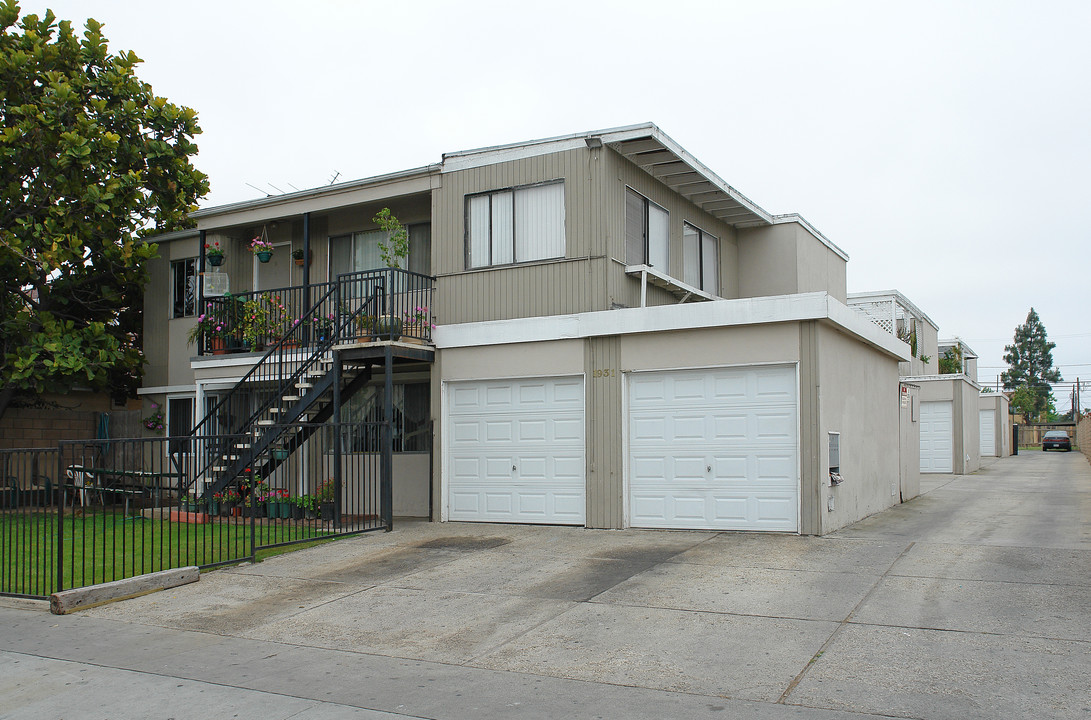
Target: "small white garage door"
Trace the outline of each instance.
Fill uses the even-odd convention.
[[[799,476],[796,373],[794,367],[773,366],[756,368],[733,368],[631,374],[629,382],[629,437],[630,525],[639,527],[798,531]]]
[[[983,457],[996,456],[995,410],[980,410],[979,430],[980,444],[980,455]]]
[[[448,519],[460,521],[506,522],[584,525],[585,516],[584,388],[582,376],[448,383],[445,424],[448,484]]]
[[[929,401],[920,403],[920,473],[953,473],[953,405],[951,401]]]

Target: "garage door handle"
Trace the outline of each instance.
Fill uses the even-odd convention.
[[[512,467],[512,471],[516,471],[516,467],[514,464]]]
[[[708,465],[706,468],[707,473],[708,472],[711,472],[711,465]]]

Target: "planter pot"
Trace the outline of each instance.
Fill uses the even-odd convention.
[[[286,460],[289,456],[289,451],[285,448],[274,448],[271,452],[273,459],[280,461]]]
[[[268,263],[271,258],[273,253],[270,251],[259,251],[254,253],[260,262],[264,263]]]
[[[402,332],[402,323],[399,317],[388,316],[382,316],[376,321],[374,331],[380,340],[399,340]]]
[[[225,339],[221,337],[210,338],[209,345],[214,355],[222,355],[227,353],[227,343]]]
[[[250,507],[243,506],[243,516],[248,517],[263,518],[266,516],[265,503],[259,503]]]
[[[332,503],[322,503],[320,506],[320,517],[322,521],[333,521],[335,513],[335,504],[331,502]]]
[[[220,515],[220,503],[217,501],[210,501],[208,505],[208,514],[215,516]]]
[[[294,259],[294,263],[298,266],[302,267],[304,264],[304,259],[302,258],[296,258],[298,259]]]
[[[199,508],[198,503],[194,502],[182,502],[182,510],[186,512],[197,512]]]
[[[270,501],[266,503],[266,517],[270,519],[289,519],[291,504],[284,501],[277,501]]]
[[[304,518],[305,514],[304,510],[300,505],[290,504],[289,514],[291,519],[296,520],[300,520]]]
[[[215,267],[221,266],[224,263],[225,257],[224,255],[207,255],[206,258],[207,261],[210,266]]]

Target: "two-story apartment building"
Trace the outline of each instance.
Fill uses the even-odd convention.
[[[384,512],[443,520],[573,524],[607,528],[633,527],[761,530],[824,534],[899,501],[899,363],[911,361],[909,345],[846,307],[846,254],[800,217],[771,215],[721,179],[655,126],[646,124],[449,154],[433,166],[195,212],[197,230],[162,236],[146,298],[146,399],[166,404],[171,434],[245,431],[257,437],[282,421],[376,420],[378,436],[314,451],[303,432],[254,441],[250,454],[278,449],[283,458],[263,466],[292,492],[305,492],[323,479],[309,453],[338,453],[371,459],[386,496]],[[283,333],[269,336],[270,349],[226,353],[186,339],[200,316],[260,300],[282,314]],[[408,228],[409,250],[404,271],[380,271],[376,214],[386,207]],[[206,487],[223,487],[235,470],[256,457],[233,454],[207,464]],[[256,236],[274,245],[273,259],[263,264],[246,250]],[[223,265],[212,268],[203,246],[224,251]],[[400,335],[376,319],[401,314]],[[269,387],[265,399],[245,388]]]

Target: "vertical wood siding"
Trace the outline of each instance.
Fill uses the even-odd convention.
[[[621,528],[623,524],[623,509],[625,501],[623,489],[623,468],[624,464],[622,434],[623,423],[622,410],[621,338],[615,337],[590,338],[585,345],[586,409],[586,458],[587,496],[586,524],[590,528]]]
[[[603,152],[580,149],[512,161],[445,174],[433,197],[433,273],[438,276],[436,310],[441,324],[540,316],[607,309],[604,262],[605,242],[602,230],[601,173],[599,166]],[[553,181],[564,179],[565,258],[512,266],[466,271],[465,240],[466,195]]]
[[[602,201],[604,208],[608,255],[618,261],[610,264],[607,285],[611,303],[631,307],[640,306],[640,282],[624,274],[625,252],[625,191],[626,185],[669,211],[670,242],[669,273],[676,278],[683,278],[683,223],[687,222],[719,238],[719,273],[720,297],[738,298],[738,252],[736,229],[706,213],[620,155],[611,151],[607,155],[608,162],[605,167]],[[677,297],[659,288],[648,288],[648,305],[677,303]]]

